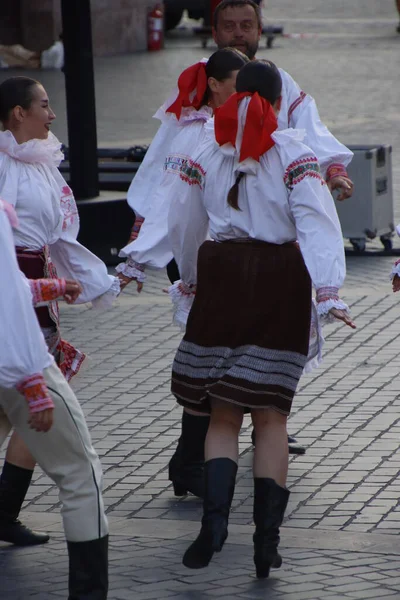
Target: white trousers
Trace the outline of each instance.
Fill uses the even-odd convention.
[[[92,445],[90,436],[83,412],[73,392],[57,366],[53,365],[44,370],[44,376],[55,406],[53,427],[46,433],[38,433],[28,426],[29,411],[25,398],[14,389],[0,388],[0,448],[13,426],[17,431],[44,472],[55,482],[59,489],[59,495],[62,506],[61,511],[66,539],[72,542],[90,541],[107,535],[108,529],[101,492],[102,486],[102,471],[100,461]]]

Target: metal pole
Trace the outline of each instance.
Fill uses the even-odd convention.
[[[64,66],[66,93],[67,113],[69,143],[70,183],[77,199],[92,198],[99,195],[99,184],[97,154],[97,140],[92,40],[90,0],[61,0],[63,28],[63,40],[65,52],[65,62]]]

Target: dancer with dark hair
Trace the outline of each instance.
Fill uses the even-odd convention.
[[[79,281],[83,289],[77,303],[91,302],[98,306],[110,306],[120,290],[119,281],[116,277],[110,276],[104,263],[78,242],[79,217],[72,191],[66,183],[57,168],[63,157],[60,143],[50,131],[55,115],[52,111],[46,91],[38,81],[25,77],[12,77],[0,83],[0,120],[4,129],[0,134],[0,198],[15,207],[19,220],[19,226],[13,233],[20,268],[31,280],[58,276]],[[0,479],[0,540],[23,546],[43,543],[50,539],[48,535],[31,531],[20,522],[18,517],[32,477],[35,461],[21,437],[14,431],[8,446],[5,461]],[[67,380],[77,373],[84,359],[85,355],[63,339],[60,332],[58,304],[54,301],[36,309],[36,314],[49,349]]]
[[[169,237],[182,279],[178,284],[185,291],[184,305],[189,297],[193,303],[188,319],[186,333],[179,347],[173,364],[171,389],[181,406],[212,415],[205,443],[205,489],[201,532],[182,558],[188,568],[206,567],[215,552],[220,551],[226,539],[229,513],[234,492],[238,458],[238,437],[245,411],[250,412],[257,437],[254,456],[254,560],[258,578],[268,577],[270,568],[278,568],[282,561],[278,551],[279,533],[289,496],[286,486],[288,455],[286,423],[299,379],[307,362],[311,309],[311,284],[315,287],[319,318],[338,319],[351,327],[355,326],[337,292],[346,277],[342,235],[336,211],[315,154],[302,141],[305,133],[292,129],[278,131],[277,117],[282,103],[280,71],[270,61],[254,61],[244,66],[237,76],[237,92],[216,112],[215,121],[206,125],[207,136],[181,169],[179,180],[175,179],[169,218]]]
[[[305,93],[286,71],[279,69],[282,80],[282,94],[281,109],[278,116],[278,128],[283,129],[292,127],[306,130],[305,142],[312,149],[318,159],[322,175],[331,191],[335,189],[339,191],[338,200],[343,200],[352,195],[353,185],[346,172],[346,167],[351,161],[353,154],[333,136],[321,121],[315,101],[310,95]],[[261,14],[258,5],[251,0],[222,0],[214,12],[213,36],[218,48],[234,47],[243,52],[251,61],[255,57],[262,32]],[[183,409],[181,432],[176,451],[170,462],[171,480],[183,490],[185,487],[190,491],[202,489],[202,471],[201,466],[204,461],[204,444],[208,426],[209,417],[196,415]],[[160,183],[166,156],[170,155],[172,139],[163,124],[156,135],[137,174],[133,180],[128,193],[128,202],[135,212],[144,216],[151,206],[155,186]],[[305,454],[305,449],[293,436],[288,436],[289,450],[290,454]],[[172,96],[154,116],[162,120],[166,109],[176,95],[175,91]],[[138,235],[143,219],[139,216],[134,226],[134,237]],[[179,275],[172,261],[169,269],[173,280],[179,279]],[[139,282],[142,275],[138,272]]]
[[[183,71],[178,80],[178,88],[171,98],[159,109],[155,116],[161,120],[161,125],[128,191],[128,201],[137,215],[130,243],[120,251],[120,256],[127,258],[126,262],[117,266],[122,288],[133,280],[137,280],[139,292],[145,279],[144,268],[148,266],[155,268],[163,268],[168,266],[171,283],[180,277],[168,243],[167,228],[168,207],[164,201],[168,195],[162,183],[164,171],[177,172],[178,162],[184,160],[186,146],[191,150],[199,144],[202,136],[204,123],[212,116],[215,109],[226,101],[235,91],[235,84],[238,71],[250,59],[236,49],[226,48],[213,53],[208,61],[203,60]],[[171,153],[175,139],[179,136],[180,157],[167,163],[167,158]],[[155,166],[151,178],[147,179],[152,165]]]

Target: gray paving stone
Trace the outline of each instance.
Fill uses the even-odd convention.
[[[182,555],[194,533],[169,545],[161,538],[130,537],[125,533],[111,542],[111,600],[149,600],[167,597],[194,600],[214,597],[325,600],[353,598],[399,597],[398,554],[400,484],[396,485],[400,464],[399,436],[400,378],[400,340],[399,297],[390,293],[388,279],[393,257],[348,257],[344,294],[359,328],[353,333],[336,324],[326,328],[325,359],[319,370],[301,379],[288,428],[309,447],[306,456],[291,458],[289,474],[291,497],[285,525],[297,532],[302,548],[283,547],[285,564],[260,586],[253,573],[250,531],[228,544],[208,569],[194,574],[181,566]],[[147,522],[164,523],[173,519],[179,527],[201,520],[201,502],[191,497],[180,499],[173,497],[166,467],[179,435],[181,413],[169,391],[170,367],[181,334],[171,325],[170,307],[161,289],[167,285],[165,273],[151,273],[140,298],[132,286],[111,313],[98,313],[85,307],[62,307],[62,320],[65,336],[90,353],[91,367],[74,382],[105,469],[105,498],[110,518],[139,517]],[[297,14],[289,0],[282,0],[268,5],[269,22],[283,23],[288,33],[312,32],[314,37],[276,39],[273,51],[262,49],[259,53],[287,69],[317,100],[322,118],[344,143],[392,143],[396,223],[400,218],[400,131],[398,127],[398,37],[395,33],[394,3],[305,0]],[[183,66],[214,50],[200,50],[199,43],[183,30],[172,33],[164,53],[96,59],[98,132],[101,143],[128,146],[153,137],[157,124],[150,119]],[[6,600],[65,598],[67,560],[62,536],[50,528],[53,537],[49,546],[13,552],[0,545],[0,589],[8,594]],[[231,524],[252,525],[252,497],[250,427],[248,418],[240,437],[240,465]],[[37,528],[46,529],[46,517],[59,514],[58,495],[51,481],[37,469],[24,506]],[[390,541],[384,554],[364,551],[323,550],[333,536],[372,536],[378,533]],[[67,142],[62,73],[40,72],[58,117],[54,131]],[[347,581],[357,589],[337,593],[335,583]],[[307,547],[303,541],[311,530],[315,536]],[[367,246],[380,250],[380,242],[372,241]],[[0,81],[13,73],[0,71]],[[132,103],[132,90],[142,101]],[[167,590],[162,582],[168,581],[175,588]],[[110,99],[116,111],[110,116]]]

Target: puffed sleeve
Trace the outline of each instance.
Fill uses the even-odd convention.
[[[50,171],[60,192],[60,203],[64,218],[62,230],[59,239],[54,243],[50,245],[50,256],[60,278],[77,280],[81,285],[83,289],[75,304],[90,302],[97,308],[108,308],[112,306],[113,302],[120,291],[120,286],[118,278],[109,275],[105,264],[95,255],[77,241],[79,230],[79,216],[72,190],[66,183],[57,168],[51,168]]]
[[[68,235],[65,231],[58,241],[50,246],[50,253],[51,259],[55,266],[59,278],[72,279],[78,281],[81,285],[83,290],[81,294],[77,299],[76,304],[91,302],[95,308],[109,308],[113,303],[120,291],[119,279],[108,274],[106,266],[100,259],[77,241],[72,235]]]
[[[148,149],[141,164],[130,185],[127,195],[127,202],[134,212],[144,218],[148,216],[152,201],[152,196],[160,183],[163,176],[163,171],[165,159],[168,153],[171,143],[179,130],[179,124],[177,120],[170,118],[161,124]]]
[[[174,196],[170,207],[168,219],[168,230],[169,242],[179,270],[181,278],[169,288],[169,293],[174,305],[174,322],[182,327],[186,326],[187,319],[195,294],[197,279],[197,262],[198,250],[208,236],[209,219],[203,203],[203,197],[206,175],[206,171],[198,161],[188,160],[181,169],[180,176],[176,179],[174,189]]]
[[[33,376],[41,378],[42,371],[53,363],[53,359],[48,352],[47,347],[33,308],[31,291],[27,280],[19,270],[15,253],[12,231],[6,212],[0,206],[0,251],[1,255],[0,270],[0,386],[7,388],[15,387]]]
[[[338,141],[322,122],[314,99],[303,91],[288,73],[280,69],[283,87],[282,93],[283,103],[278,121],[281,129],[292,127],[298,129],[304,129],[306,133],[304,143],[312,149],[319,162],[322,175],[326,180],[335,175],[347,175],[346,168],[353,158],[353,154],[348,148]]]
[[[154,190],[151,200],[151,207],[142,226],[137,239],[131,242],[121,250],[120,256],[128,258],[127,262],[118,266],[116,270],[129,277],[131,270],[136,268],[140,265],[145,265],[154,268],[163,268],[172,260],[173,255],[168,237],[168,218],[170,207],[177,193],[175,184],[180,181],[180,170],[190,158],[191,150],[200,146],[204,137],[204,121],[199,120],[182,126],[180,131],[172,143],[163,165],[163,175],[160,182]],[[133,276],[137,275],[133,270]]]
[[[325,182],[321,176],[317,159],[311,154],[304,154],[288,165],[285,172],[284,181],[289,193],[289,205],[295,221],[297,236],[301,251],[317,294],[318,315],[326,316],[331,308],[345,309],[349,308],[339,298],[339,289],[343,284],[346,272],[343,239],[338,216],[330,194]]]
[[[18,185],[18,165],[15,160],[11,159],[6,153],[0,151],[0,199],[15,207],[17,199]]]

